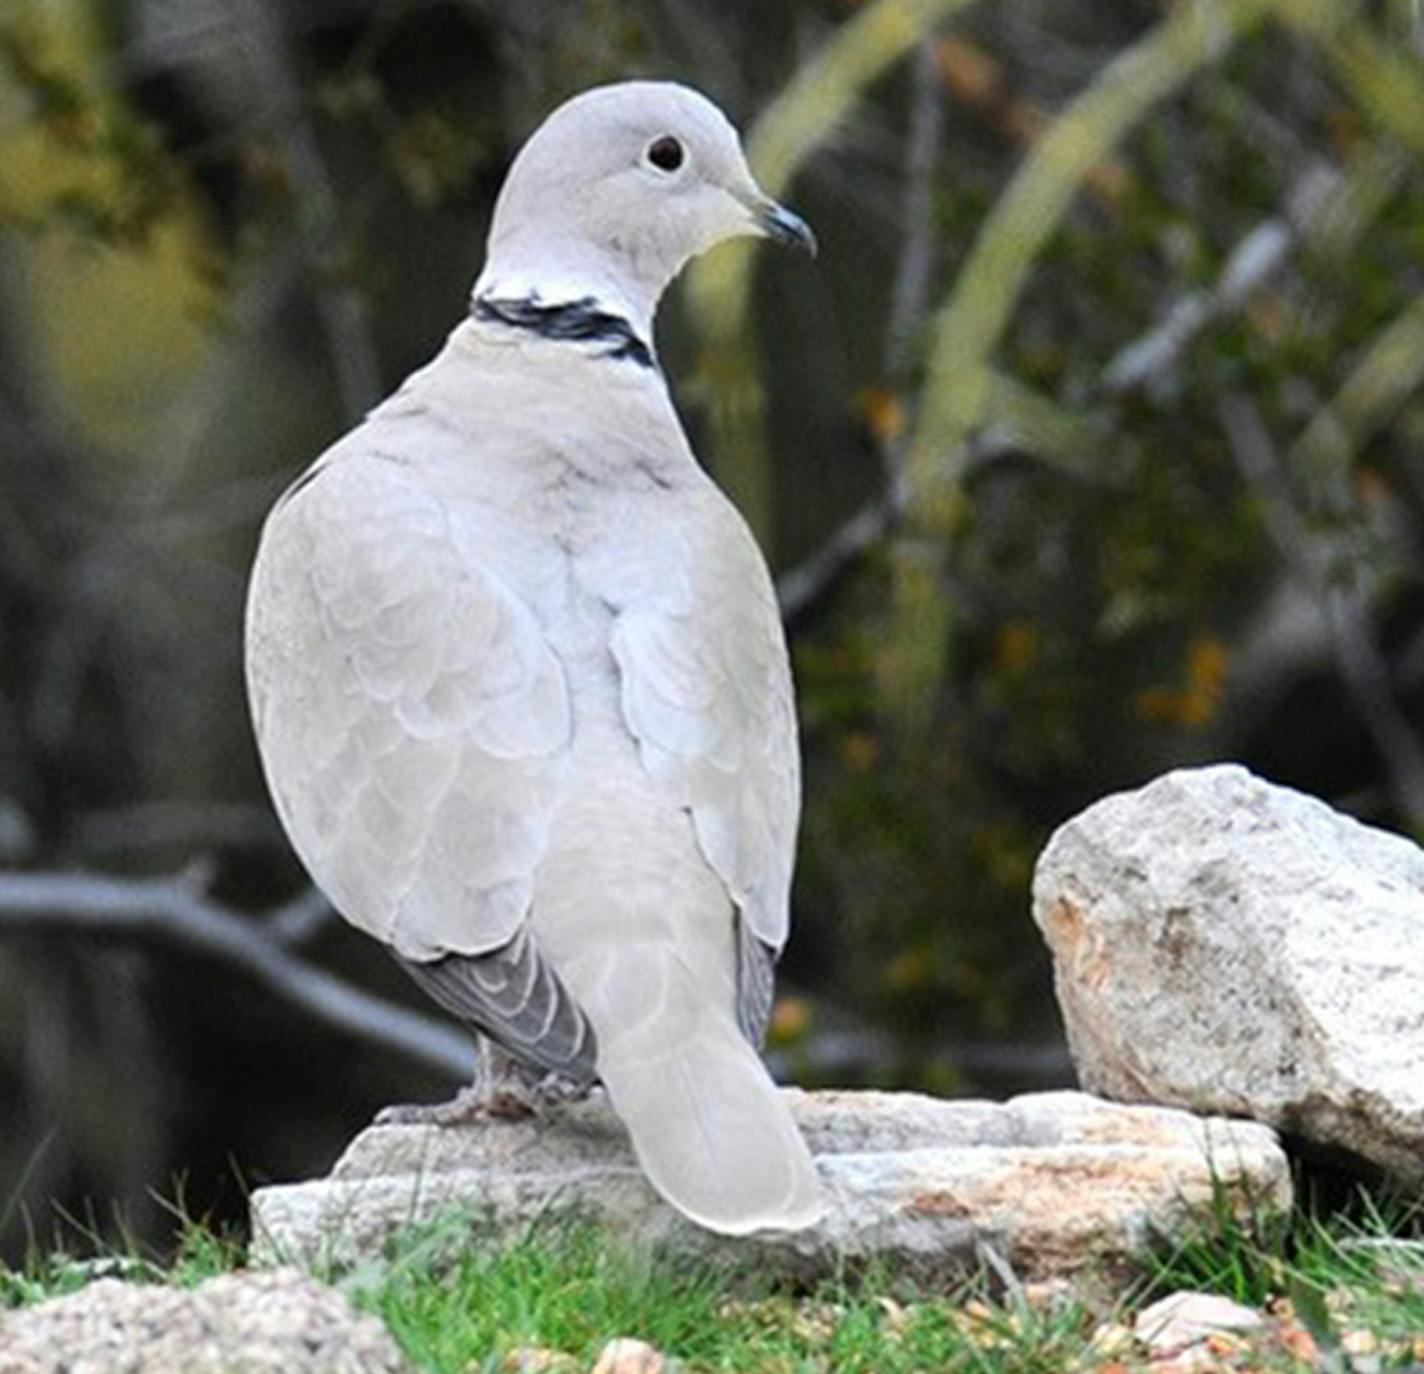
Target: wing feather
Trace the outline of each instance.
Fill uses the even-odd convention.
[[[702,507],[688,587],[637,601],[621,611],[610,641],[621,677],[623,714],[648,771],[668,784],[691,813],[703,856],[722,880],[751,934],[776,953],[788,937],[789,896],[800,804],[799,754],[789,660],[769,574],[748,529],[730,505],[717,494],[715,504]]]
[[[249,600],[249,683],[259,744],[276,803],[300,857],[343,914],[411,960],[486,954],[508,945],[520,932],[566,767],[572,722],[565,676],[528,606],[451,531],[452,518],[437,496],[406,477],[398,462],[348,449],[276,507],[265,529]]]
[[[521,930],[509,944],[482,956],[451,955],[429,962],[399,959],[403,969],[442,1007],[486,1032],[515,1053],[550,1071],[581,1082],[592,1082],[596,1069],[596,1040],[592,1027],[527,930]]]
[[[758,1049],[763,1045],[774,1004],[774,974],[777,952],[753,933],[744,919],[737,919],[737,1013],[738,1025],[749,1042]]]

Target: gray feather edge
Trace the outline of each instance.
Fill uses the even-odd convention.
[[[532,934],[524,928],[504,947],[481,955],[450,954],[426,963],[395,956],[414,981],[444,1009],[468,1022],[517,1057],[579,1083],[592,1082],[596,1076],[596,1037],[591,1024],[555,970],[548,964]]]
[[[737,934],[737,1019],[739,1027],[754,1048],[762,1049],[774,1002],[774,974],[777,951],[758,937],[739,912],[736,918]]]

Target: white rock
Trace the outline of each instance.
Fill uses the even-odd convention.
[[[584,1366],[570,1353],[545,1347],[531,1346],[515,1347],[506,1353],[499,1366],[501,1374],[583,1374]]]
[[[356,1312],[345,1297],[308,1276],[288,1269],[263,1273],[241,1273],[216,1277],[190,1290],[103,1278],[72,1294],[0,1316],[0,1374],[235,1374],[409,1374],[410,1369],[381,1321]]]
[[[666,1363],[662,1354],[654,1347],[639,1339],[623,1337],[610,1341],[604,1346],[591,1374],[663,1374]]]
[[[1272,1132],[1252,1123],[1203,1120],[1175,1110],[1115,1105],[1073,1092],[1029,1095],[1003,1103],[939,1100],[907,1093],[783,1091],[814,1155],[831,1204],[827,1218],[812,1231],[730,1240],[699,1229],[660,1200],[638,1171],[623,1127],[599,1096],[522,1121],[487,1121],[464,1127],[374,1125],[356,1138],[326,1180],[258,1189],[251,1198],[255,1262],[326,1260],[344,1264],[379,1252],[406,1225],[458,1208],[475,1224],[513,1232],[535,1217],[562,1210],[592,1214],[630,1238],[671,1254],[725,1257],[809,1276],[831,1271],[843,1258],[886,1257],[905,1275],[932,1283],[959,1278],[978,1267],[981,1244],[991,1244],[1026,1281],[1121,1265],[1161,1235],[1169,1236],[1212,1197],[1213,1179],[1269,1211],[1290,1206],[1289,1168]]]
[[[1196,1111],[1248,1116],[1312,1141],[1352,1151],[1410,1185],[1424,1180],[1424,851],[1400,837],[1366,827],[1314,799],[1259,780],[1238,766],[1218,766],[1170,773],[1136,792],[1108,797],[1058,829],[1039,861],[1034,882],[1034,915],[1053,952],[1057,993],[1081,1084],[1110,1098],[1179,1105]]]
[[[1218,1295],[1200,1292],[1183,1291],[1171,1294],[1145,1308],[1135,1316],[1133,1327],[1134,1334],[1156,1355],[1172,1354],[1220,1332],[1242,1333],[1256,1330],[1262,1326],[1264,1320],[1260,1312]]]

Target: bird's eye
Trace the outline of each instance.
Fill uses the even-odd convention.
[[[675,172],[684,162],[684,148],[677,138],[665,135],[658,138],[649,145],[646,154],[647,160],[655,167],[664,172]]]

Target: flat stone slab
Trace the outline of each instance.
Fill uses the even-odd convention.
[[[1084,1269],[1119,1269],[1211,1204],[1215,1188],[1261,1212],[1290,1208],[1291,1184],[1287,1161],[1272,1130],[1256,1123],[1197,1117],[1177,1109],[1114,1104],[1076,1091],[1025,1095],[1003,1103],[937,1099],[912,1093],[784,1090],[823,1177],[830,1205],[825,1220],[808,1231],[731,1239],[703,1231],[663,1202],[641,1175],[623,1127],[601,1095],[520,1121],[486,1121],[463,1127],[373,1125],[356,1137],[325,1180],[261,1188],[252,1195],[253,1263],[349,1264],[376,1256],[406,1227],[453,1211],[466,1213],[473,1229],[514,1232],[536,1218],[567,1211],[590,1216],[666,1255],[730,1260],[815,1277],[845,1260],[884,1258],[899,1273],[922,1282],[951,1282],[981,1268],[986,1244],[1024,1280],[1071,1276]]]

